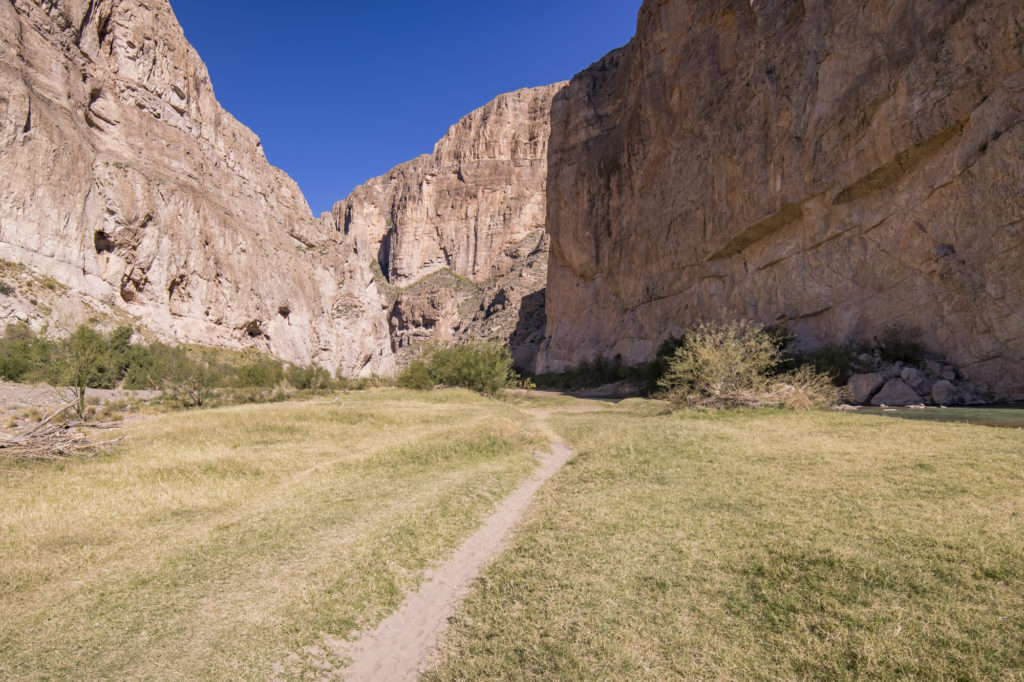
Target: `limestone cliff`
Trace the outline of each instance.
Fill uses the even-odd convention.
[[[125,311],[166,338],[226,346],[256,345],[294,363],[314,362],[350,375],[393,371],[386,318],[367,262],[377,255],[359,235],[342,239],[327,222],[314,219],[295,182],[267,162],[258,139],[217,104],[205,66],[185,38],[166,0],[7,0],[0,9],[0,258],[24,265],[101,304]]]
[[[395,349],[406,359],[417,345],[428,340],[461,340],[514,337],[513,352],[523,366],[531,364],[544,318],[534,313],[546,277],[545,190],[551,100],[566,83],[507,93],[463,118],[436,144],[433,154],[421,156],[362,186],[333,208],[333,220],[338,234],[363,233],[377,249],[372,257],[386,281],[384,288]],[[521,302],[528,297],[526,315],[520,320]]]
[[[641,9],[636,39],[578,76],[553,100],[547,223],[552,240],[547,293],[548,336],[539,369],[558,369],[589,357],[621,355],[628,362],[648,359],[664,337],[706,318],[743,317],[792,327],[809,344],[869,338],[888,326],[919,327],[930,349],[951,359],[973,383],[1003,397],[1024,395],[1024,3],[1014,0],[864,0],[857,2],[782,0],[647,0]]]

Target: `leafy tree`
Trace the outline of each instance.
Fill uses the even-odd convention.
[[[58,345],[50,375],[51,384],[58,386],[68,386],[74,389],[76,413],[82,420],[85,416],[85,399],[86,389],[90,387],[108,387],[112,385],[113,372],[109,364],[107,341],[103,335],[87,325],[82,325],[66,339]]]

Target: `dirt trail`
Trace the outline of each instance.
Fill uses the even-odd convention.
[[[504,500],[478,531],[465,542],[448,562],[426,574],[425,581],[418,591],[408,596],[400,608],[354,644],[352,657],[353,662],[344,673],[344,679],[356,681],[367,680],[401,681],[415,679],[426,667],[456,607],[467,594],[472,582],[486,565],[503,549],[511,532],[542,485],[556,474],[572,456],[572,452],[546,424],[547,411],[535,410],[535,415],[542,430],[551,440],[550,451],[541,455],[540,465],[534,473]]]

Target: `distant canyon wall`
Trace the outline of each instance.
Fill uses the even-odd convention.
[[[546,279],[547,252],[545,187],[552,98],[567,84],[557,84],[504,94],[463,118],[436,144],[433,154],[420,156],[365,184],[335,206],[331,215],[337,233],[366,239],[375,251],[376,265],[387,284],[380,286],[388,306],[393,343],[400,360],[408,360],[424,342],[512,338],[513,351],[522,365],[530,365],[543,331],[543,289]]]
[[[0,6],[0,258],[24,265],[113,310],[120,311],[167,339],[231,347],[255,346],[296,364],[313,362],[350,376],[394,371],[387,321],[373,277],[358,239],[341,239],[328,222],[314,219],[295,182],[267,162],[258,138],[218,106],[205,66],[185,38],[167,0],[11,0]]]
[[[784,0],[645,0],[634,41],[577,76],[554,100],[549,157],[547,225],[551,238],[547,303],[547,338],[539,359],[539,370],[557,370],[598,355],[634,362],[649,359],[665,336],[681,332],[699,320],[738,317],[789,326],[809,345],[869,339],[888,327],[919,328],[926,346],[955,362],[973,383],[1003,398],[1024,396],[1024,3],[1015,0],[861,0],[857,2]]]

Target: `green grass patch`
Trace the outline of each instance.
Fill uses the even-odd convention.
[[[1012,679],[1024,674],[1024,432],[961,425],[910,422],[837,413],[760,411],[667,414],[655,403],[634,400],[594,413],[557,413],[551,422],[578,452],[565,470],[544,488],[509,551],[486,572],[458,614],[439,665],[428,680],[475,679]]]

